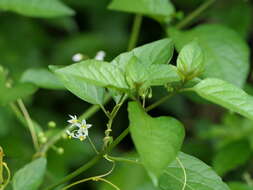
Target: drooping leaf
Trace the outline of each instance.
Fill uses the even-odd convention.
[[[130,62],[126,67],[126,79],[131,87],[137,87],[135,86],[146,88],[150,86],[155,86],[164,85],[167,83],[171,82],[180,81],[180,78],[175,67],[176,66],[164,64],[155,64],[147,65],[141,62],[138,58],[134,56],[130,61]]]
[[[137,150],[140,156],[141,161],[148,172],[154,183],[157,185],[157,181],[158,177],[162,174],[164,170],[168,165],[171,162],[176,158],[177,154],[181,147],[184,137],[184,129],[181,123],[175,119],[171,117],[163,117],[153,118],[148,115],[140,105],[136,102],[130,102],[128,106],[128,110],[130,123],[130,132]]]
[[[139,1],[133,0],[112,0],[108,7],[109,9],[127,12],[133,13],[137,13],[146,15],[157,18],[159,20],[164,19],[167,17],[171,16],[175,11],[174,7],[170,1],[166,0],[137,0]]]
[[[208,78],[203,80],[195,86],[194,85],[193,89],[197,94],[203,98],[208,100],[213,103],[220,105],[230,110],[238,113],[252,120],[253,120],[253,98],[241,89],[229,83],[219,79],[212,78]]]
[[[42,0],[44,1],[36,0],[28,0],[30,1],[24,0],[0,0],[0,9],[7,11],[11,11],[24,15],[24,16],[39,17],[45,18],[50,17],[68,16],[74,14],[74,11],[70,8],[68,7],[59,0]]]
[[[184,46],[180,52],[178,57],[177,60],[177,67],[181,77],[185,80],[190,80],[200,75],[204,70],[204,55],[202,50],[199,46],[198,43],[193,41],[193,42],[190,43]]]
[[[214,157],[213,160],[213,166],[215,170],[219,175],[223,175],[232,170],[243,164],[249,159],[250,159],[251,153],[251,148],[248,142],[244,140],[245,141],[239,141],[233,142],[225,146],[219,150],[218,151]],[[230,159],[233,158],[235,159]]]
[[[59,78],[67,89],[74,94],[83,100],[88,102],[92,104],[97,104],[102,105],[104,102],[104,95],[105,91],[104,88],[93,85],[86,82],[81,79],[80,78],[73,75],[58,73]]]
[[[58,80],[58,78],[49,71],[46,69],[41,68],[39,69],[29,69],[23,73],[22,78],[21,76],[21,81],[24,82],[28,82],[33,84],[39,87],[49,89],[64,89],[64,87],[62,83]]]
[[[60,69],[55,70],[56,73],[63,76],[64,75],[74,76],[80,80],[89,83],[99,86],[104,87],[113,87],[119,89],[127,89],[129,88],[125,80],[123,72],[116,66],[111,64],[111,63],[101,61],[93,60],[88,60],[82,62],[70,65]]]
[[[42,182],[46,170],[46,166],[47,162],[46,158],[39,158],[26,165],[22,168],[17,171],[14,175],[13,180],[13,189],[16,190],[37,190]]]
[[[213,77],[222,79],[232,83],[240,87],[243,86],[247,77],[249,69],[249,49],[247,45],[237,33],[230,29],[223,26],[206,24],[198,26],[188,31],[180,31],[172,29],[168,31],[170,35],[174,41],[178,50],[182,49],[183,46],[190,42],[194,40],[199,44],[203,51],[205,59],[205,71],[203,75],[205,77]]]
[[[207,165],[205,163],[194,157],[181,152],[176,160],[168,166],[166,170],[160,178],[159,181],[159,186],[161,190],[180,190],[184,187],[185,190],[230,190],[229,188],[215,172]]]
[[[93,85],[86,82],[78,77],[77,77],[74,75],[64,73],[64,74],[55,72],[58,70],[64,68],[64,66],[62,66],[50,65],[49,68],[52,72],[54,72],[59,79],[66,88],[75,95],[83,100],[92,104],[96,104],[101,105],[104,103],[104,96],[105,92],[104,88]]]
[[[138,58],[140,62],[146,65],[159,64],[164,64],[168,63],[171,59],[173,55],[174,47],[172,40],[167,38],[168,39],[164,39],[153,42],[136,48],[129,52],[123,53],[116,57],[111,63],[118,66],[124,71],[126,66],[134,56]]]

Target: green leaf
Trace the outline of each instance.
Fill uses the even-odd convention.
[[[0,87],[0,91],[2,91],[2,93],[0,93],[0,105],[5,105],[16,100],[20,98],[23,98],[30,95],[34,93],[37,89],[34,85],[26,83],[20,83],[15,86],[10,88],[4,87]]]
[[[222,106],[230,110],[238,113],[252,120],[253,120],[253,98],[241,89],[229,83],[219,79],[212,78],[208,78],[203,80],[195,86],[194,85],[193,89],[199,96],[212,102]]]
[[[58,79],[56,76],[46,69],[41,68],[39,69],[29,69],[24,72],[21,78],[21,81],[24,82],[28,82],[33,84],[39,87],[47,89],[65,89],[63,85]]]
[[[89,84],[82,79],[80,79],[80,78],[70,74],[64,74],[60,72],[57,74],[59,78],[67,89],[78,97],[85,101],[86,101],[92,104],[97,104],[102,105],[104,102],[104,96],[105,90],[104,88]]]
[[[238,32],[241,36],[247,39],[251,31],[252,23],[252,7],[250,2],[246,1],[230,0],[228,4],[226,1],[221,1],[213,5],[212,9],[209,9],[208,19],[212,22],[220,23],[229,27],[233,29]]]
[[[184,45],[185,45],[194,40],[197,42],[203,51],[205,59],[205,71],[203,75],[205,77],[212,77],[219,78],[232,83],[240,87],[243,86],[247,78],[249,70],[249,49],[245,41],[244,42],[237,33],[230,29],[223,26],[206,24],[198,26],[188,31],[180,31],[173,29],[168,31],[170,35],[174,41],[178,50],[182,49]]]
[[[204,55],[202,50],[198,44],[197,42],[191,42],[183,47],[179,54],[178,58],[177,59],[177,67],[180,74],[184,81],[185,80],[190,80],[194,78],[199,76],[204,70]]]
[[[27,83],[19,83],[16,85],[12,87],[9,83],[8,86],[6,81],[7,79],[7,72],[4,68],[0,66],[0,105],[4,105],[3,106],[16,100],[27,96],[33,94],[37,89],[34,85]]]
[[[140,105],[136,102],[130,102],[128,105],[128,109],[130,124],[130,132],[137,150],[140,156],[141,161],[151,177],[155,185],[157,185],[157,180],[169,163],[173,161],[176,157],[180,149],[183,142],[184,136],[184,128],[182,124],[174,118],[170,117],[164,117],[153,118],[148,115]]]
[[[170,16],[175,12],[175,9],[171,2],[167,0],[137,0],[139,1],[133,0],[112,0],[112,1],[108,7],[109,9],[127,12],[134,13],[136,13],[152,16],[160,20]]]
[[[157,64],[147,65],[141,62],[138,58],[134,56],[130,61],[126,68],[126,78],[128,82],[129,85],[133,88],[137,87],[141,87],[146,88],[150,86],[155,86],[164,85],[170,82],[180,81],[180,78],[175,67],[176,66],[164,64]]]
[[[225,174],[233,169],[234,169],[243,164],[250,159],[251,154],[251,150],[250,146],[248,142],[244,140],[245,141],[238,141],[228,144],[220,149],[216,154],[213,159],[213,166],[215,170],[218,174],[223,176]],[[231,158],[235,158],[236,159],[231,159]]]
[[[15,174],[13,178],[13,189],[16,190],[37,190],[42,182],[46,170],[46,166],[47,162],[46,158],[39,158],[26,165],[22,168],[18,170]]]
[[[127,65],[134,56],[138,58],[140,62],[146,65],[159,64],[164,64],[168,63],[171,59],[173,55],[174,47],[172,40],[167,38],[168,39],[164,39],[153,42],[136,48],[129,52],[127,52],[123,53],[118,56],[111,62],[114,65],[118,65],[116,66],[120,67],[124,72]]]
[[[252,187],[247,185],[248,184],[246,184],[239,182],[229,182],[229,186],[231,190],[252,190]]]
[[[12,11],[25,16],[37,17],[46,18],[64,16],[69,16],[74,14],[74,11],[58,0],[42,0],[44,1],[38,0],[28,0],[30,1],[24,0],[0,0],[0,9],[7,11]]]
[[[181,152],[179,153],[178,159],[169,165],[164,173],[159,180],[159,186],[161,190],[181,190],[185,186],[184,190],[229,190],[229,188],[215,172],[207,165],[205,163],[194,157]],[[185,175],[184,173],[185,170]]]
[[[93,60],[87,60],[82,62],[73,64],[60,69],[55,70],[56,74],[74,77],[78,78],[79,81],[83,81],[89,83],[99,86],[104,87],[113,87],[119,89],[125,89],[125,90],[129,88],[126,82],[124,77],[124,73],[116,66],[111,64],[111,63],[101,61]]]

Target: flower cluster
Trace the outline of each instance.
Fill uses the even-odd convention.
[[[69,130],[66,130],[66,132],[69,136],[71,138],[76,138],[81,140],[81,141],[85,140],[88,135],[88,129],[92,126],[91,124],[87,124],[85,119],[84,119],[81,121],[79,121],[76,115],[72,116],[73,115],[69,115],[71,119],[67,121],[69,122],[68,123],[72,124],[71,125]]]

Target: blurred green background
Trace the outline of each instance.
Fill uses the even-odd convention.
[[[105,60],[109,61],[122,52],[126,51],[134,15],[110,10],[106,8],[110,0],[66,0],[62,1],[76,12],[74,16],[54,18],[32,18],[8,12],[0,12],[0,65],[5,68],[12,83],[17,82],[25,71],[32,68],[46,68],[50,65],[67,65],[72,64],[72,56],[77,53],[81,53],[89,57],[94,57],[98,51],[102,50],[106,52]],[[197,157],[215,168],[225,181],[230,182],[233,190],[243,189],[241,183],[250,182],[249,174],[253,172],[252,152],[253,148],[253,122],[231,113],[227,113],[224,109],[203,101],[197,101],[188,94],[175,97],[150,113],[155,116],[162,115],[171,115],[183,121],[186,127],[187,137],[183,147],[183,151]],[[32,118],[38,122],[48,134],[54,130],[65,127],[68,114],[81,115],[90,105],[86,103],[66,90],[53,90],[40,88],[35,94],[24,99]],[[9,106],[0,106],[0,144],[3,148],[6,155],[5,159],[13,174],[18,169],[31,160],[33,153],[30,134],[16,118]],[[252,46],[252,2],[240,0],[219,0],[209,9],[200,16],[190,27],[202,23],[217,23],[226,25],[234,30]],[[94,154],[88,142],[84,141],[62,139],[56,145],[55,149],[50,149],[48,157],[48,171],[44,186],[54,182],[80,166],[91,158]],[[109,178],[123,190],[150,190],[155,189],[141,167],[133,165],[117,164],[114,172]],[[148,17],[144,17],[138,42],[140,45],[166,37],[163,26]],[[106,118],[100,110],[88,122],[94,126],[90,131],[90,135],[97,145],[101,145]],[[205,0],[173,0],[177,11],[181,11],[186,15],[198,7]],[[129,125],[126,110],[125,104],[116,119],[114,125],[113,135],[116,136]],[[115,155],[135,156],[131,138],[127,137],[114,152]],[[111,168],[109,163],[102,162],[76,179],[103,173]],[[88,182],[71,189],[108,190],[112,188],[100,182]],[[221,153],[232,156],[242,155],[237,164],[232,162],[233,168],[219,168],[228,162]],[[162,97],[165,92],[160,88],[154,88],[153,98],[149,103]],[[250,72],[245,89],[253,96],[252,78]],[[55,129],[48,127],[48,121],[53,121],[57,124]],[[56,151],[58,147],[64,147],[64,153],[60,154]],[[111,108],[114,102],[110,102],[106,107]],[[253,189],[246,185],[245,189]],[[234,151],[223,153],[230,149]],[[236,186],[240,184],[240,189]]]

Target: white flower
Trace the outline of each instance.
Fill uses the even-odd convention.
[[[97,52],[96,56],[95,57],[96,60],[103,61],[106,55],[106,53],[105,52],[101,50],[102,51]]]
[[[67,121],[68,123],[73,124],[70,126],[77,126],[77,128],[80,124],[80,123],[76,115],[72,116],[73,115],[69,115],[69,116],[71,119]]]
[[[85,129],[90,129],[88,128],[92,127],[92,124],[87,124],[85,119],[83,119],[81,123],[81,126],[79,126]]]
[[[71,119],[67,121],[73,125],[70,127],[76,127],[70,131],[71,130],[66,130],[66,132],[70,138],[74,138],[79,139],[82,141],[85,140],[88,135],[88,129],[92,126],[91,124],[87,124],[85,119],[84,119],[80,122],[77,118],[77,116],[73,115],[75,116],[70,115]]]
[[[84,56],[80,53],[78,53],[74,55],[73,54],[72,61],[77,62],[81,62],[79,61],[83,60]]]

